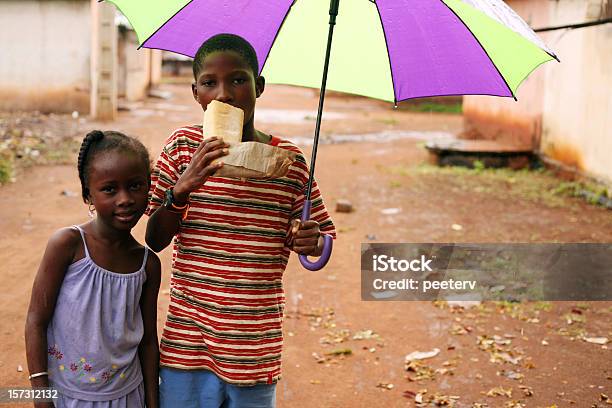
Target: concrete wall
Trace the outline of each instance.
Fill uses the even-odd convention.
[[[104,101],[117,99],[114,95],[117,91],[129,101],[140,100],[146,96],[150,84],[155,85],[161,81],[161,51],[138,50],[135,32],[125,29],[118,37],[116,31],[109,34],[105,29],[116,29],[114,19],[115,7],[109,3],[100,3],[96,0],[0,0],[0,110],[38,110],[44,112],[71,112],[75,110],[108,119],[115,116],[116,102],[107,107]],[[121,47],[113,56],[103,55],[105,50],[117,49],[117,41]],[[102,22],[102,11],[113,14]]]
[[[518,102],[511,98],[499,98],[487,96],[465,96],[463,107],[467,134],[474,137],[498,140],[505,142],[533,148],[537,148],[540,140],[543,109],[545,73],[542,67],[534,72],[523,82],[518,91],[517,96]],[[545,27],[550,25],[548,14],[549,0],[515,1],[508,1],[508,3],[531,27]],[[547,64],[557,64],[555,61]]]
[[[612,24],[571,30],[563,30],[541,33],[541,37],[559,56],[561,63],[549,62],[531,75],[519,89],[518,102],[501,98],[468,96],[464,100],[466,127],[485,138],[517,141],[522,144],[530,145],[539,150],[546,156],[595,177],[612,182],[612,163],[609,159],[612,151],[612,67]],[[609,0],[509,0],[508,4],[512,7],[534,28],[572,24],[604,18],[611,12]]]
[[[548,69],[546,77],[546,89],[543,107],[543,129],[541,149],[546,156],[576,168],[596,177],[612,182],[612,87],[612,24],[577,29],[567,32],[554,32],[548,35],[547,41],[558,53],[562,62],[552,69]],[[590,21],[600,18],[601,12],[600,1],[573,1],[551,2],[551,18],[559,24],[568,24],[578,21]]]
[[[0,67],[0,110],[33,110],[61,112],[77,111],[89,112],[91,29],[90,0],[41,1],[21,0],[2,0],[0,4],[0,42],[1,46]]]
[[[137,36],[133,30],[120,30],[119,41],[119,96],[124,98],[128,101],[135,101],[145,99],[149,86],[158,83],[161,77],[161,60],[155,61],[154,56],[162,54],[156,50],[143,49],[137,50],[138,46]]]

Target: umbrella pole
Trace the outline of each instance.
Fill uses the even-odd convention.
[[[306,195],[301,219],[304,221],[310,219],[311,208],[312,204],[311,199],[312,187],[314,179],[314,175],[320,130],[328,72],[331,49],[334,27],[336,23],[336,18],[338,14],[339,0],[330,0],[330,7],[329,14],[330,16],[328,38],[326,52],[320,96],[315,130],[315,134],[312,151],[309,176]],[[322,236],[324,240],[323,250],[321,255],[316,261],[312,262],[304,255],[299,255],[300,263],[307,269],[313,271],[322,269],[327,263],[331,256],[333,240],[331,236],[324,234]]]
[[[309,178],[307,189],[306,199],[308,202],[311,198],[312,185],[314,178],[314,172],[321,124],[326,86],[332,42],[334,27],[336,23],[336,18],[338,14],[339,0],[330,0],[330,19],[326,53],[324,65],[323,75],[318,108],[313,146],[311,158]]]

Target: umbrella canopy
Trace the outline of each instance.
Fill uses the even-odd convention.
[[[519,85],[537,66],[556,57],[539,39],[521,18],[500,0],[345,0],[338,14],[339,0],[111,0],[123,12],[136,30],[141,46],[171,51],[193,57],[204,41],[220,32],[240,35],[252,44],[258,56],[259,68],[269,83],[291,84],[316,88],[321,82],[321,88],[308,185],[306,189],[302,221],[310,218],[312,184],[326,87],[338,91],[352,93],[395,102],[413,98],[449,95],[476,94],[513,97]],[[311,270],[321,269],[331,257],[332,239],[325,234],[323,251],[319,259],[313,263],[300,254],[301,264]],[[338,27],[333,43],[334,27],[339,13]]]
[[[475,94],[514,97],[521,82],[539,65],[556,57],[518,15],[501,0],[346,0],[341,3],[332,47],[327,88],[395,102],[407,99],[434,96]],[[326,48],[329,0],[190,0],[111,0],[129,19],[143,47],[167,50],[193,57],[203,41],[216,34],[224,32],[236,34],[248,40],[256,49],[261,71],[268,83],[290,84],[316,88],[320,86]]]

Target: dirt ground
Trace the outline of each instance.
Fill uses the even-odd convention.
[[[325,143],[318,152],[317,178],[339,232],[331,263],[321,272],[306,272],[293,257],[284,278],[287,303],[284,333],[283,377],[277,388],[278,407],[453,406],[460,407],[604,407],[612,403],[612,367],[611,346],[586,342],[590,337],[612,337],[612,302],[540,302],[512,304],[486,302],[468,310],[430,302],[365,302],[360,299],[360,243],[365,242],[612,242],[612,212],[551,193],[560,181],[545,173],[480,172],[436,169],[422,164],[428,159],[422,142],[443,132],[459,133],[463,122],[460,115],[418,113],[394,110],[388,104],[360,98],[327,97],[322,139],[330,140],[330,135],[412,132],[418,136],[393,141]],[[0,188],[0,308],[3,314],[0,333],[0,386],[24,386],[28,383],[23,330],[31,284],[48,238],[55,229],[88,220],[87,209],[80,199],[76,165],[35,166],[17,177],[17,181]],[[201,122],[201,113],[191,99],[188,85],[165,85],[174,94],[171,100],[151,99],[142,104],[133,104],[113,123],[82,123],[81,134],[91,128],[116,129],[139,136],[156,157],[165,138],[179,125]],[[276,135],[302,141],[313,133],[317,96],[313,90],[270,86],[258,102],[257,128]],[[164,322],[168,299],[170,252],[161,253],[165,273],[159,305],[159,328]],[[439,348],[439,355],[405,367],[405,355],[415,351],[429,351]],[[356,210],[348,214],[333,212],[337,199],[350,199]],[[142,241],[146,218],[136,228],[136,236]],[[396,215],[381,214],[387,207],[400,209]]]

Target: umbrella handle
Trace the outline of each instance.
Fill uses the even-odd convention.
[[[324,241],[323,250],[321,255],[318,259],[314,261],[310,261],[306,255],[299,255],[299,259],[301,264],[307,269],[311,271],[317,271],[323,268],[328,262],[331,256],[333,245],[333,239],[330,235],[322,234]],[[311,200],[305,200],[301,218],[302,221],[307,221],[310,217],[311,207],[312,203]]]

